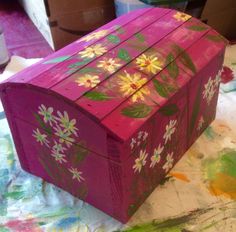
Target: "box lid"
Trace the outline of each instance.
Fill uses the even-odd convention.
[[[21,83],[32,86],[36,86],[72,102],[92,119],[107,130],[110,134],[122,142],[126,141],[156,112],[162,108],[174,95],[179,90],[216,55],[225,47],[225,41],[221,36],[206,25],[186,14],[169,9],[154,8],[139,10],[118,18],[43,60],[32,67],[27,69],[7,80],[0,88],[13,83]],[[204,49],[207,56],[202,54],[198,47]]]

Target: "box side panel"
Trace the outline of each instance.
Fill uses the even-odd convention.
[[[11,85],[6,88],[6,92],[9,110],[12,115],[32,125],[34,125],[41,131],[46,131],[47,134],[51,135],[55,135],[62,138],[64,142],[68,146],[75,143],[89,150],[94,151],[102,156],[106,156],[107,152],[106,137],[106,131],[100,127],[97,123],[88,118],[85,114],[81,112],[73,105],[59,96],[52,94],[41,89],[37,89],[31,86],[27,87],[24,85]]]
[[[224,57],[224,50],[222,50],[209,62],[207,66],[198,73],[191,81],[189,88],[189,100],[188,104],[189,112],[188,144],[189,148],[200,135],[210,124],[215,118],[217,102],[218,98],[219,86],[221,79],[221,73]]]
[[[47,136],[44,142],[37,141],[37,138],[32,136],[32,131],[38,130],[37,127],[29,124],[15,117],[15,123],[20,136],[21,137],[22,147],[26,155],[27,161],[29,165],[29,172],[59,187],[77,197],[87,202],[108,214],[113,215],[113,201],[110,187],[109,170],[109,164],[107,160],[74,144],[69,147],[59,141],[61,140],[56,136],[45,134]],[[43,130],[39,132],[43,134]]]

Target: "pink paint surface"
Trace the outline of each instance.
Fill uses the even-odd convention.
[[[76,42],[57,52],[51,56],[11,78],[0,86],[0,94],[13,136],[20,161],[23,169],[61,188],[93,205],[108,214],[123,222],[127,221],[183,155],[189,147],[212,121],[215,116],[219,80],[217,74],[221,68],[226,44],[216,32],[197,20],[175,11],[157,8],[134,12],[122,17],[97,30],[109,30],[109,35],[87,42]],[[86,61],[79,52],[94,44],[102,44],[108,50],[103,54]],[[108,73],[97,64],[105,58],[116,59],[121,64],[118,68]],[[142,68],[135,58],[143,56],[155,58],[154,62],[143,58],[143,68],[154,64],[156,70]],[[14,229],[16,225],[21,226],[17,221],[8,225]],[[77,62],[78,70],[71,69]],[[89,75],[86,80],[81,79],[85,74]],[[140,76],[133,84],[135,75]],[[121,75],[126,76],[121,83]],[[133,78],[126,78],[129,74]],[[62,133],[58,134],[60,128]]]

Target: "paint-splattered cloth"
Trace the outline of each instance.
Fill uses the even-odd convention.
[[[165,183],[156,189],[140,208],[127,225],[123,225],[89,205],[73,197],[69,194],[23,171],[19,165],[6,119],[1,119],[4,115],[0,115],[0,232],[14,231],[19,232],[61,231],[100,232],[122,231],[137,232],[149,232],[160,231],[165,232],[198,231],[218,231],[231,232],[236,231],[236,46],[232,46],[227,49],[225,64],[229,67],[224,69],[223,82],[221,86],[218,107],[217,118],[185,155],[166,179]]]

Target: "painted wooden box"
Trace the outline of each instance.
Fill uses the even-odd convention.
[[[19,158],[23,169],[63,189],[93,205],[122,222],[126,222],[154,189],[163,179],[185,152],[215,117],[219,83],[226,42],[217,32],[188,15],[172,10],[155,8],[136,11],[111,22],[9,79],[0,86],[1,97],[13,136]]]

